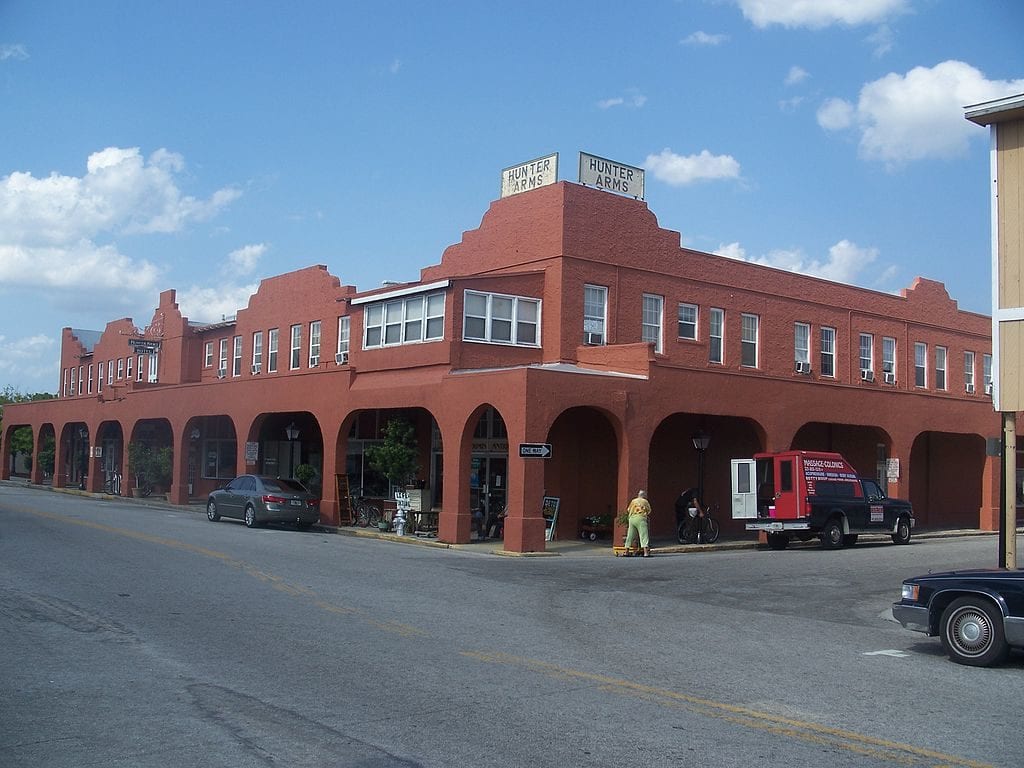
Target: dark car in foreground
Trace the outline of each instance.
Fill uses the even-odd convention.
[[[216,521],[223,517],[242,519],[247,527],[255,527],[267,522],[280,522],[295,523],[299,529],[307,529],[319,520],[319,509],[320,499],[295,480],[248,474],[236,477],[225,486],[208,494],[207,514],[209,521]]]
[[[1011,647],[1024,648],[1024,569],[978,569],[934,573],[903,580],[901,600],[892,605],[893,616],[905,628],[939,637],[943,647],[952,661],[971,666],[992,666],[1006,660]]]

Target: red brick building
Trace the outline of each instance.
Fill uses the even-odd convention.
[[[791,448],[841,451],[861,473],[886,479],[890,494],[912,500],[920,527],[955,526],[994,528],[998,515],[999,460],[986,454],[986,439],[1000,432],[986,389],[991,377],[990,318],[960,310],[941,284],[920,278],[898,297],[682,248],[679,233],[662,229],[645,202],[563,181],[493,202],[482,221],[412,283],[359,292],[319,265],[263,280],[247,306],[219,324],[195,324],[180,314],[173,290],[164,291],[148,326],[139,330],[130,319],[114,320],[100,333],[64,328],[59,399],[6,406],[1,449],[7,458],[13,428],[30,425],[39,448],[48,439],[57,443],[53,485],[79,484],[98,492],[111,469],[128,476],[126,447],[131,441],[172,447],[174,471],[167,498],[182,505],[243,472],[291,475],[299,463],[310,463],[323,475],[322,523],[343,525],[355,487],[384,498],[392,491],[364,457],[389,418],[398,414],[416,426],[423,505],[436,513],[441,540],[470,541],[472,510],[482,503],[508,507],[504,547],[520,552],[544,549],[543,496],[560,498],[556,536],[576,537],[582,518],[621,511],[638,488],[646,488],[654,506],[653,534],[666,536],[674,530],[673,502],[683,488],[699,484],[695,432],[711,438],[703,462],[706,501],[719,504],[725,532],[743,530],[729,519],[729,458]],[[520,445],[551,444],[550,458],[520,457]],[[44,480],[36,460],[30,480]]]

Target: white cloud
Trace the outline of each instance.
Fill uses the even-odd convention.
[[[891,73],[862,87],[856,107],[840,99],[827,100],[818,111],[818,123],[827,130],[838,130],[855,126],[860,133],[860,152],[863,157],[891,164],[936,157],[952,157],[966,152],[971,137],[982,137],[986,134],[964,118],[964,106],[996,99],[1024,91],[1024,80],[1004,81],[989,80],[977,69],[963,62],[950,60],[931,68],[917,67],[904,75]]]
[[[247,274],[251,273],[255,268],[260,259],[267,250],[268,246],[264,243],[246,245],[228,254],[228,263],[232,271]]]
[[[874,46],[873,54],[876,58],[880,58],[890,51],[894,45],[894,35],[892,29],[887,25],[883,23],[875,32],[868,36],[867,41]]]
[[[11,59],[15,59],[24,60],[29,58],[27,47],[23,44],[0,44],[0,61]]]
[[[5,287],[60,288],[82,291],[103,291],[122,307],[128,299],[123,293],[151,291],[161,271],[154,264],[122,254],[115,243],[108,242],[114,235],[176,232],[190,222],[210,218],[241,194],[235,189],[223,188],[204,201],[181,193],[174,178],[185,169],[182,156],[160,149],[144,160],[138,148],[109,147],[88,157],[85,176],[77,177],[53,173],[42,179],[17,171],[0,179],[0,284]]]
[[[681,156],[667,148],[657,155],[648,155],[642,166],[657,178],[673,186],[681,186],[704,180],[736,178],[740,177],[740,164],[730,155],[712,155],[706,148],[699,155]]]
[[[881,271],[875,266],[879,253],[877,248],[859,246],[851,241],[844,239],[830,247],[826,259],[809,258],[800,250],[775,249],[762,256],[749,258],[744,248],[738,243],[723,244],[713,252],[719,255],[851,285],[867,284],[874,287],[880,287],[895,275],[895,267],[888,267]]]
[[[258,290],[258,283],[248,285],[226,286],[222,285],[212,288],[193,286],[177,294],[177,302],[183,315],[193,321],[202,322],[217,322],[226,317],[234,317],[239,310],[247,307],[250,297]]]
[[[601,109],[607,109],[623,105],[634,108],[642,108],[648,99],[635,88],[631,88],[626,91],[626,96],[619,96],[601,100],[596,105]]]
[[[764,28],[774,24],[790,27],[800,27],[819,29],[837,24],[852,26],[882,22],[907,10],[908,6],[907,0],[737,0],[737,4],[746,18],[759,28]]]
[[[790,69],[785,79],[785,85],[790,86],[798,84],[804,81],[810,77],[810,74],[802,68],[794,65]]]
[[[40,334],[26,337],[13,339],[0,335],[0,376],[16,390],[26,394],[33,394],[33,391],[25,391],[21,382],[44,380],[50,377],[55,383],[58,372],[58,364],[57,360],[58,340],[44,335]]]
[[[712,34],[701,31],[696,31],[680,41],[682,45],[705,46],[716,46],[728,41],[729,36],[725,34]]]
[[[833,98],[825,101],[817,111],[817,120],[820,126],[827,130],[842,130],[849,127],[853,123],[854,117],[854,106],[842,99]]]

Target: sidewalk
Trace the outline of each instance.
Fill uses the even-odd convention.
[[[612,540],[558,539],[546,543],[545,552],[505,552],[500,539],[453,544],[415,535],[398,536],[394,533],[352,526],[326,526],[317,524],[311,529],[323,533],[389,541],[400,544],[471,551],[508,557],[613,557]],[[768,547],[759,543],[756,534],[745,534],[741,536],[724,537],[714,544],[700,544],[680,545],[673,538],[651,539],[651,556],[679,555],[709,552],[758,549]],[[153,496],[145,498],[117,497],[102,493],[93,493],[73,488],[54,488],[44,485],[32,485],[20,478],[0,482],[0,485],[27,487],[47,491],[160,508],[191,511],[205,515],[205,502],[200,499],[191,501],[188,507],[167,503],[165,496]],[[925,530],[915,529],[911,540],[976,536],[998,536],[997,532],[972,529],[955,529]],[[888,534],[860,534],[860,542],[888,542]],[[821,545],[816,538],[808,542],[792,541],[790,547],[816,547]],[[1024,533],[1024,528],[1018,528],[1018,534]]]

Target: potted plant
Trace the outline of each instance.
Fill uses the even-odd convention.
[[[317,473],[316,469],[308,463],[298,464],[294,471],[294,475],[296,480],[309,490],[312,490],[312,482]]]

